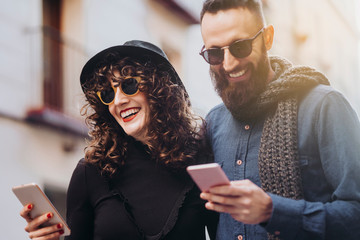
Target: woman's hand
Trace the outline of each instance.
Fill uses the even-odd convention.
[[[31,204],[29,204],[24,206],[22,210],[20,212],[21,217],[23,217],[27,222],[28,223],[26,227],[25,226],[25,231],[29,233],[29,237],[30,239],[41,240],[58,240],[63,233],[64,233],[62,224],[57,224],[45,227],[41,226],[43,224],[50,220],[53,216],[53,213],[49,212],[39,216],[35,218],[34,219],[30,217],[30,213],[34,206]]]

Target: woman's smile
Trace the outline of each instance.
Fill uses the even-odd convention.
[[[136,117],[139,112],[141,108],[129,108],[122,110],[120,113],[120,115],[124,122],[128,122],[132,120]]]

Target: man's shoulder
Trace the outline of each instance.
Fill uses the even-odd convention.
[[[341,115],[355,112],[353,108],[348,100],[342,93],[335,89],[330,86],[324,85],[318,85],[312,89],[300,100],[299,107],[299,116],[306,115],[315,118],[321,113],[322,114],[332,113],[333,116],[337,115]]]
[[[320,84],[316,86],[309,91],[309,94],[312,94],[319,95],[319,94],[324,96],[332,92],[336,93],[340,93],[332,87],[328,85],[327,85]]]
[[[229,118],[233,118],[231,114],[223,103],[220,104],[212,108],[208,113],[205,118],[207,125],[207,129],[212,131],[216,131],[216,129],[222,129],[222,128],[224,124],[222,123],[228,122]]]
[[[310,104],[314,105],[315,104],[321,104],[325,101],[329,99],[336,98],[340,98],[346,101],[347,101],[343,95],[343,94],[338,91],[332,87],[327,85],[320,84],[313,88],[306,94],[304,96],[301,100],[301,105],[306,104],[304,105]]]
[[[214,107],[207,113],[206,117],[207,119],[215,117],[221,114],[225,114],[227,113],[231,114],[230,113],[224,104],[225,103],[221,103],[219,104]]]

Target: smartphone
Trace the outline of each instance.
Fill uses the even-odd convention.
[[[193,165],[187,167],[187,171],[190,175],[201,191],[205,191],[214,186],[231,184],[228,178],[224,172],[219,164],[215,163],[209,163],[207,164]]]
[[[70,235],[70,230],[66,223],[59,213],[53,205],[45,194],[37,184],[33,183],[28,183],[30,184],[25,184],[18,186],[13,187],[12,190],[23,206],[29,204],[33,204],[33,208],[30,213],[30,216],[33,218],[51,211],[54,214],[52,219],[42,225],[44,226],[48,226],[60,223],[63,225],[64,234],[62,236]]]

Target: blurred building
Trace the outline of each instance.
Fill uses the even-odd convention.
[[[308,65],[318,69],[328,77],[332,86],[344,94],[356,110],[359,116],[360,112],[360,60],[359,56],[360,36],[359,16],[360,10],[360,4],[358,0],[347,0],[343,1],[335,0],[263,0],[267,22],[269,24],[273,24],[275,28],[275,36],[273,48],[271,53],[283,56],[289,59],[295,64]]]

